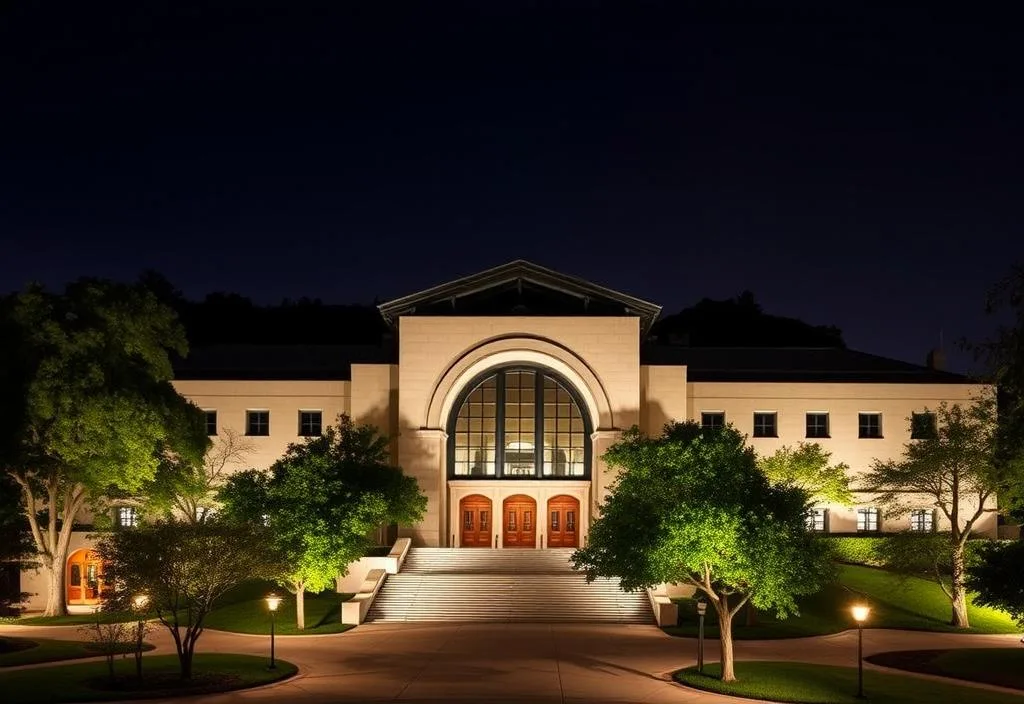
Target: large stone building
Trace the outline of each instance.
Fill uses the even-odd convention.
[[[199,350],[179,369],[175,387],[207,412],[209,434],[222,435],[230,429],[246,436],[253,449],[245,466],[268,467],[291,443],[318,432],[342,413],[378,427],[392,439],[394,460],[418,481],[429,502],[422,522],[398,528],[417,545],[530,549],[581,546],[614,477],[601,456],[633,424],[655,435],[668,420],[690,419],[706,424],[730,423],[747,435],[758,454],[804,441],[819,443],[858,474],[876,458],[897,457],[915,429],[925,433],[935,418],[925,413],[942,402],[968,402],[983,389],[960,375],[839,348],[723,349],[643,344],[661,307],[521,260],[380,305],[380,312],[393,330],[392,344],[381,347],[224,347]],[[811,529],[836,533],[942,529],[944,519],[926,501],[908,497],[914,509],[906,518],[887,520],[864,494],[856,507],[819,505],[808,519]],[[88,605],[96,597],[88,578],[99,570],[83,533],[76,534],[67,574],[68,602]],[[35,594],[30,606],[40,606],[46,586],[29,572],[22,586]],[[979,533],[996,535],[995,507],[978,525]],[[127,505],[116,512],[121,523],[132,524],[135,509]]]

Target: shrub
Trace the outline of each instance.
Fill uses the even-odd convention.
[[[884,538],[879,536],[842,536],[833,535],[821,537],[828,543],[835,561],[850,564],[872,566],[880,566],[881,562],[878,558],[876,552]]]

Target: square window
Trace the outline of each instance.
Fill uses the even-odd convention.
[[[322,411],[299,411],[299,435],[305,437],[318,437],[322,435]]]
[[[806,438],[829,438],[829,415],[826,413],[806,413]]]
[[[126,528],[136,527],[138,522],[138,515],[135,507],[125,507],[123,506],[118,508],[117,522],[118,526]]]
[[[250,436],[269,436],[269,411],[247,411],[247,430],[246,434]]]
[[[805,524],[808,531],[813,532],[825,532],[826,528],[826,509],[822,508],[812,508],[807,512],[805,519]]]
[[[725,424],[725,412],[701,412],[701,424],[703,428],[715,430],[724,428]]]
[[[914,532],[932,532],[934,529],[934,512],[929,509],[913,509],[910,515],[910,529]]]
[[[777,413],[771,412],[754,412],[754,420],[753,437],[777,437]]]
[[[859,413],[859,438],[882,438],[881,413]]]
[[[925,412],[921,413],[912,413],[911,439],[933,439],[937,437],[937,420],[935,414],[930,412]]]
[[[862,532],[877,532],[879,529],[879,512],[877,508],[871,507],[869,508],[861,508],[857,509],[857,531]]]
[[[205,410],[205,426],[207,435],[212,437],[217,435],[217,410]]]

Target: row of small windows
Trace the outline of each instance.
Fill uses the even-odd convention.
[[[937,431],[936,418],[934,412],[912,413],[911,432],[911,439],[922,439],[935,438]],[[806,438],[830,438],[830,414],[826,412],[807,412],[805,418]],[[753,437],[778,437],[778,412],[753,412]],[[882,438],[882,413],[863,412],[858,414],[858,438],[877,439]],[[715,429],[724,427],[726,422],[725,412],[714,411],[701,413],[702,427]]]
[[[856,527],[857,532],[878,532],[880,528],[880,513],[878,508],[873,507],[857,508]],[[909,527],[912,532],[932,532],[935,528],[935,515],[933,509],[914,509],[910,511]],[[812,532],[827,532],[828,528],[827,515],[827,509],[821,508],[812,508],[806,515],[806,528]]]
[[[316,410],[299,410],[298,415],[298,422],[297,427],[298,435],[304,437],[317,437],[323,434],[322,411]],[[266,410],[247,410],[246,415],[245,431],[246,436],[270,436],[270,412]],[[218,432],[218,416],[216,410],[205,410],[205,417],[206,432],[208,436],[216,436]]]

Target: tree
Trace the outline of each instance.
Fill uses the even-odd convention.
[[[345,574],[349,563],[363,556],[372,543],[370,532],[383,523],[409,523],[420,519],[426,507],[426,498],[419,490],[416,481],[389,463],[387,438],[378,436],[373,426],[355,424],[349,417],[342,415],[336,428],[328,427],[322,436],[289,446],[284,456],[271,467],[268,473],[252,470],[231,476],[220,494],[226,518],[251,523],[267,523],[270,534],[284,557],[287,569],[283,585],[296,595],[297,626],[304,629],[304,594],[306,590],[317,592],[332,586],[339,575]]]
[[[934,581],[952,602],[954,595],[952,579],[955,553],[954,544],[948,533],[934,533],[905,531],[884,536],[874,545],[873,554],[876,561],[882,567],[905,577],[916,576]],[[969,568],[971,563],[971,552],[965,549],[964,556],[965,565]]]
[[[795,449],[785,446],[779,449],[772,455],[758,458],[758,466],[770,482],[777,484],[791,484],[806,490],[813,500],[849,505],[853,503],[853,495],[850,487],[849,466],[844,463],[831,464],[831,454],[816,443],[806,443],[800,442]]]
[[[246,464],[248,458],[255,450],[255,445],[232,428],[224,428],[216,437],[201,464],[195,465],[177,458],[171,458],[161,463],[153,482],[148,485],[145,491],[148,507],[168,518],[175,516],[186,522],[202,522],[214,515],[219,506],[217,494],[229,474]]]
[[[762,609],[774,609],[780,619],[798,612],[796,597],[816,592],[833,575],[825,541],[815,540],[805,529],[805,516],[810,495],[798,486],[771,483],[758,468],[753,450],[744,446],[744,437],[733,428],[704,429],[694,422],[668,424],[660,437],[649,438],[634,427],[606,452],[604,460],[621,471],[590,530],[588,545],[573,554],[574,567],[584,570],[589,581],[599,577],[619,578],[625,590],[647,589],[661,583],[682,583],[694,587],[713,607],[719,617],[723,681],[735,680],[731,620],[748,601]]]
[[[148,597],[147,607],[155,613],[160,623],[168,629],[175,643],[182,679],[191,679],[195,646],[204,629],[205,618],[218,600],[227,590],[248,579],[275,573],[280,567],[264,529],[250,525],[229,525],[214,521],[195,523],[158,521],[129,530],[120,530],[105,534],[100,540],[96,549],[103,562],[108,583],[113,586],[104,594],[104,605],[113,610],[129,610],[135,597],[141,595]]]
[[[967,588],[976,593],[974,599],[976,604],[1000,609],[1010,614],[1018,624],[1024,627],[1024,542],[1014,541],[1002,543],[991,542],[982,546],[976,560],[970,567],[966,583]]]
[[[143,287],[86,279],[70,284],[62,295],[49,293],[38,286],[31,286],[4,305],[4,375],[0,376],[2,415],[13,423],[0,438],[0,467],[19,485],[36,555],[50,579],[45,615],[65,614],[63,579],[69,542],[79,511],[89,502],[96,511],[102,510],[105,496],[138,492],[154,475],[161,460],[172,456],[188,462],[200,462],[207,445],[201,411],[174,391],[169,353],[186,354],[185,336],[172,311],[162,305]]]
[[[945,535],[949,541],[951,624],[963,628],[969,628],[965,583],[965,556],[966,544],[979,519],[989,510],[988,503],[1000,486],[1010,479],[1010,472],[1020,473],[1019,464],[1005,465],[997,461],[997,433],[993,399],[986,396],[967,406],[940,404],[936,412],[937,430],[929,437],[905,443],[902,459],[885,461],[875,460],[870,470],[861,480],[865,491],[876,493],[878,502],[888,516],[904,516],[915,507],[907,495],[921,495],[947,519],[950,529]]]

